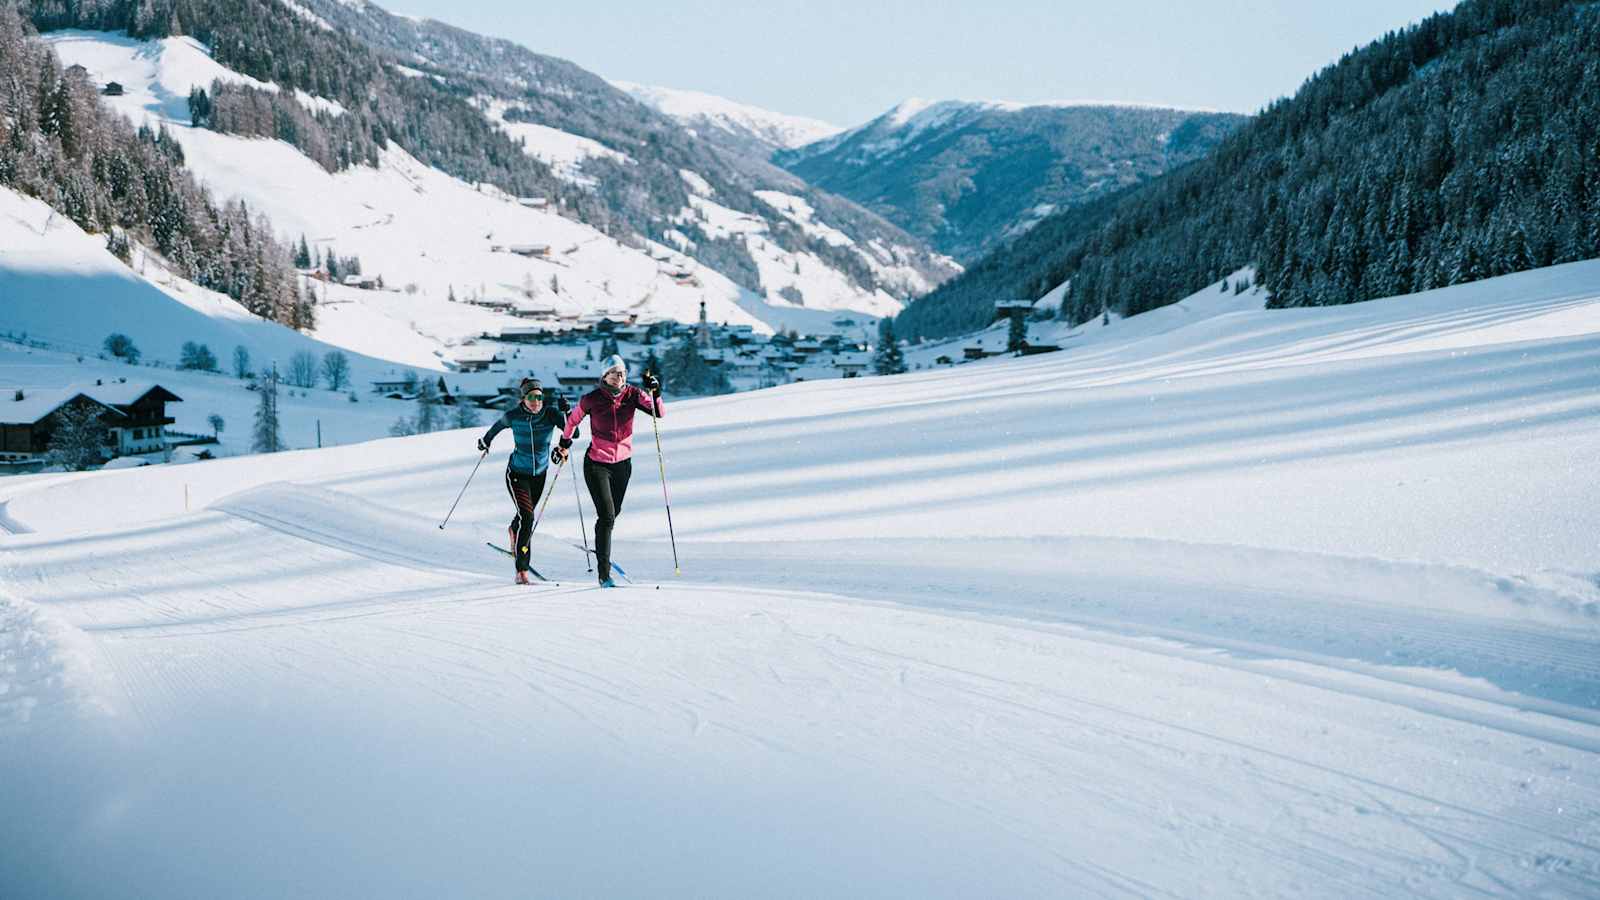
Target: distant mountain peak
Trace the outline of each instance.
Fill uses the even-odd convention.
[[[704,130],[709,128],[723,132],[748,147],[752,143],[762,145],[767,152],[776,149],[792,149],[824,139],[844,131],[840,127],[817,119],[777,112],[699,91],[644,85],[622,81],[612,81],[613,85],[648,106],[688,127]]]

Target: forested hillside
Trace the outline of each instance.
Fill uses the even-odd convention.
[[[1039,296],[1070,279],[1061,313],[1080,322],[1108,310],[1129,315],[1173,302],[1243,266],[1254,265],[1275,306],[1310,306],[1358,302],[1600,255],[1600,89],[1600,5],[1569,0],[1468,0],[1450,14],[1440,14],[1347,55],[1225,140],[1209,157],[1138,188],[1048,220],[906,310],[898,324],[904,335],[954,334],[988,324],[995,300]]]
[[[880,287],[897,297],[916,292],[878,268],[899,264],[920,274],[912,280],[922,291],[955,271],[911,236],[858,207],[837,222],[865,246],[873,240],[901,250],[888,262],[818,239],[775,215],[752,194],[767,188],[810,196],[816,209],[841,205],[770,165],[731,159],[598,77],[567,61],[533,53],[509,41],[477,35],[439,23],[391,15],[374,5],[311,1],[291,4],[270,0],[23,0],[22,7],[41,31],[66,27],[126,31],[137,38],[189,35],[207,46],[218,64],[283,90],[219,83],[193,96],[194,124],[232,133],[284,139],[331,171],[376,162],[379,150],[391,140],[416,158],[467,182],[488,182],[515,195],[544,197],[568,215],[622,240],[659,239],[674,226],[689,239],[684,251],[754,291],[763,288],[745,243],[680,219],[692,204],[681,171],[694,171],[713,187],[720,205],[770,222],[772,239],[787,250],[815,255],[868,293]],[[598,142],[626,157],[585,159],[584,179],[564,178],[496,123],[484,102],[501,102],[505,122],[532,123]],[[312,109],[295,91],[338,105]]]
[[[1026,105],[1005,103],[946,101],[931,104],[909,101],[859,128],[795,149],[778,151],[773,160],[819,187],[853,199],[964,262],[974,261],[1052,214],[1133,184],[1138,184],[1205,155],[1248,118],[1234,114],[1106,104]]]
[[[91,84],[81,69],[64,70],[51,52],[34,36],[11,3],[0,4],[0,185],[42,200],[85,230],[106,235],[108,249],[130,262],[134,240],[161,254],[175,273],[202,286],[225,293],[256,314],[300,329],[312,326],[312,306],[299,292],[287,247],[278,241],[270,222],[236,202],[219,206],[185,169],[182,149],[162,131],[137,129],[99,104],[99,85]]]

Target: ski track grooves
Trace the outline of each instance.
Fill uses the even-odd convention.
[[[1299,684],[1398,705],[1423,713],[1600,754],[1600,712],[1539,697],[1505,695],[1463,682],[1449,684],[1401,669],[1308,652],[1287,645],[1244,641],[1196,631],[1051,610],[1049,620],[1079,626],[1081,638],[1292,681]],[[480,576],[482,571],[461,568],[438,558],[423,560],[390,551],[369,542],[334,535],[309,523],[282,518],[246,504],[223,502],[213,508],[288,535],[380,562],[428,572],[444,569]],[[1542,658],[1562,670],[1584,672],[1591,681],[1600,681],[1600,663],[1591,644],[1575,641],[1561,652],[1552,652],[1548,635],[1507,625],[1492,636],[1451,634],[1448,645],[1458,648],[1482,647],[1526,661]],[[1385,609],[1346,609],[1339,610],[1340,628],[1391,634],[1399,630],[1416,636],[1418,642],[1439,641],[1439,634],[1452,632],[1449,615]],[[727,585],[676,583],[670,589],[691,588],[698,591],[811,598],[847,604],[876,602],[840,593],[785,591]],[[332,619],[381,614],[379,607],[416,598],[416,592],[400,592],[363,601],[336,604],[317,618]],[[302,622],[291,609],[238,616],[239,624],[267,617],[288,617],[287,625]],[[1312,665],[1343,677],[1298,671],[1270,662],[1275,659]],[[989,610],[1014,617],[1012,624],[1036,629],[1041,623],[1028,620],[1026,610]],[[916,609],[979,618],[978,611],[944,610],[916,604],[899,604]],[[479,596],[471,587],[451,592],[453,599],[466,600]],[[1473,710],[1447,701],[1448,696],[1488,706]],[[541,594],[567,593],[588,587],[542,589]],[[1183,646],[1165,646],[1152,638],[1177,642]],[[219,625],[221,619],[195,624]],[[1227,651],[1220,656],[1204,647]]]

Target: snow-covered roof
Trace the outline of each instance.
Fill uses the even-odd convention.
[[[19,401],[14,399],[15,389],[7,391],[0,398],[0,422],[11,424],[33,424],[45,418],[70,401],[81,396],[98,403],[116,415],[123,414],[109,405],[109,401],[99,400],[74,387],[67,388],[41,389],[22,388],[25,398]]]

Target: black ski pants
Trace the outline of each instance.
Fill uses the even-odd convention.
[[[597,514],[594,531],[598,578],[603,581],[611,577],[610,555],[613,524],[620,513],[631,474],[631,459],[610,463],[598,462],[585,456],[583,468],[585,481]]]
[[[544,488],[546,473],[534,474],[515,470],[508,467],[506,471],[506,484],[517,510],[511,522],[509,530],[513,536],[512,548],[515,555],[515,566],[517,572],[530,570],[530,552],[531,534],[535,517],[535,505]]]

